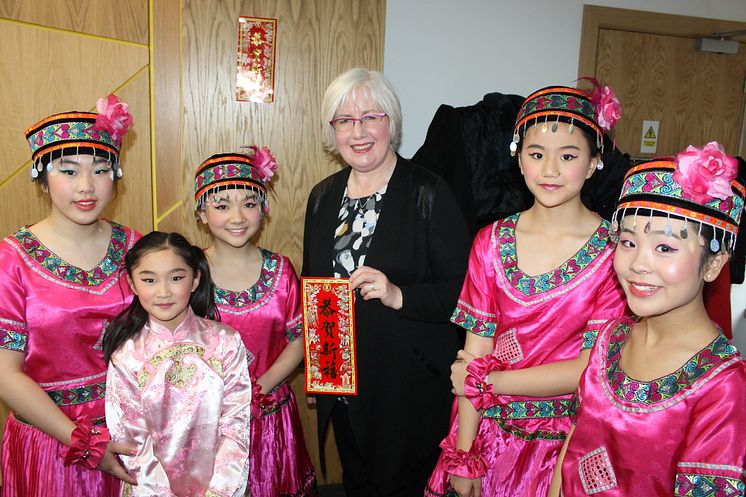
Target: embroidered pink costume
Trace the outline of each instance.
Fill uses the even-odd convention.
[[[746,365],[733,345],[722,334],[692,357],[678,371],[649,382],[637,381],[626,375],[619,365],[623,347],[634,322],[628,318],[610,323],[600,334],[580,383],[575,399],[578,404],[574,419],[576,426],[562,465],[563,492],[566,497],[599,493],[604,496],[743,496],[745,487],[746,449],[746,414]]]
[[[149,322],[137,336],[128,340],[112,355],[107,382],[106,413],[112,440],[137,446],[137,455],[123,458],[129,473],[137,479],[139,485],[122,484],[122,495],[144,497],[236,497],[244,495],[248,473],[251,385],[248,373],[247,353],[237,333],[222,323],[198,317],[189,309],[187,317],[174,332],[155,322]]]
[[[257,283],[247,291],[237,292],[216,288],[215,299],[223,322],[238,330],[247,348],[257,359],[248,366],[253,381],[267,371],[288,343],[302,338],[302,329],[298,278],[290,260],[284,256],[262,249],[262,269]],[[296,497],[316,495],[316,482],[313,467],[305,445],[295,397],[286,378],[265,398],[255,398],[252,418],[250,488],[252,497],[292,496]]]
[[[96,423],[104,423],[104,400],[106,371],[101,344],[103,330],[108,322],[129,304],[131,292],[120,270],[125,253],[134,243],[139,235],[125,227],[112,223],[112,234],[106,255],[92,271],[84,271],[63,261],[47,248],[25,227],[0,243],[0,347],[24,353],[24,372],[44,389],[61,410],[72,420],[88,417]],[[11,415],[4,434],[2,457],[3,495],[49,497],[110,496],[118,494],[118,480],[99,471],[87,469],[80,465],[63,466],[63,459],[58,455],[65,446],[36,428]]]
[[[591,347],[601,326],[607,320],[623,314],[625,309],[624,296],[612,268],[613,246],[609,240],[608,223],[604,220],[594,234],[573,257],[554,270],[538,276],[527,276],[517,266],[515,229],[519,215],[513,215],[482,229],[474,240],[465,282],[452,321],[471,333],[494,338],[494,355],[515,370],[573,358],[583,349]],[[482,497],[511,496],[538,497],[546,494],[557,456],[570,426],[569,411],[570,399],[568,395],[549,398],[500,396],[500,403],[482,412],[479,435],[483,442],[487,473],[482,479]],[[429,496],[456,495],[448,482],[449,475],[443,470],[442,455],[424,493]],[[458,425],[456,418],[451,426],[451,434],[457,433]]]

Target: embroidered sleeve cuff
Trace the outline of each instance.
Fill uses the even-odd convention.
[[[13,321],[7,320],[0,318],[0,348],[8,350],[13,350],[21,352],[25,352],[27,345],[27,335],[24,324]]]
[[[497,327],[497,323],[483,318],[481,318],[461,307],[461,301],[458,306],[454,311],[451,317],[451,322],[463,328],[467,331],[476,335],[486,337],[494,337]]]

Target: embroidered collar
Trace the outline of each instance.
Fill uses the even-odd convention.
[[[113,275],[117,273],[124,258],[126,246],[126,231],[122,226],[109,220],[112,227],[112,233],[106,254],[102,260],[91,270],[87,271],[67,263],[39,241],[36,237],[26,226],[19,229],[13,236],[28,257],[35,261],[53,276],[66,282],[88,287],[96,287]]]
[[[240,291],[232,291],[215,286],[215,300],[218,305],[223,305],[235,308],[242,308],[253,304],[261,300],[267,295],[271,293],[275,280],[279,273],[280,263],[280,256],[264,248],[260,249],[262,257],[262,266],[259,277],[256,283],[248,289]]]
[[[688,360],[682,367],[672,373],[651,381],[639,381],[628,376],[620,367],[621,352],[631,330],[632,322],[621,322],[610,332],[606,363],[606,378],[612,390],[618,398],[645,406],[664,402],[677,394],[690,388],[698,379],[702,377],[715,366],[736,353],[736,349],[722,333]]]
[[[525,295],[530,296],[549,291],[568,283],[578,276],[601,255],[609,243],[609,223],[604,220],[585,244],[572,256],[560,266],[546,273],[534,276],[527,275],[518,267],[515,230],[520,213],[518,213],[504,219],[500,224],[498,236],[499,240],[499,254],[506,277],[512,286]]]

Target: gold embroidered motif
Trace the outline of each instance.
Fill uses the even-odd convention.
[[[166,373],[165,378],[170,384],[178,388],[184,388],[191,380],[196,372],[196,365],[183,365],[183,357],[186,355],[194,355],[203,358],[205,351],[204,347],[194,344],[177,344],[157,353],[150,361],[151,366],[156,368],[162,364],[166,359],[173,359],[173,364]]]
[[[137,378],[137,383],[139,388],[142,389],[147,385],[152,376],[149,372],[143,369],[138,373]]]
[[[212,369],[216,372],[222,377],[223,377],[225,373],[223,365],[221,361],[215,357],[211,357],[211,358],[207,360],[208,364],[212,367]]]
[[[179,363],[180,364],[175,364],[166,372],[165,378],[170,384],[178,388],[184,388],[192,379],[196,371],[196,365],[186,365]]]

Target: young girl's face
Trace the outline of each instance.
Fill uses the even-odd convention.
[[[247,244],[260,228],[262,219],[261,204],[255,192],[238,189],[239,190],[229,190],[210,196],[204,208],[199,211],[200,220],[208,225],[217,243],[224,243],[233,247],[242,247]]]
[[[700,244],[696,226],[681,220],[670,220],[664,217],[637,217],[636,224],[633,215],[628,215],[621,221],[620,238],[615,252],[614,267],[627,298],[630,309],[639,317],[656,316],[672,311],[701,306],[701,292],[705,281],[713,281],[717,276],[721,266],[712,267],[712,263],[703,269],[701,265],[703,248]],[[681,237],[681,228],[687,226],[687,238]],[[671,236],[666,235],[666,224],[671,226]]]
[[[79,225],[89,225],[97,222],[103,210],[107,207],[113,196],[114,186],[114,175],[111,162],[103,158],[90,155],[71,155],[52,160],[52,170],[46,173],[46,184],[44,188],[48,191],[52,204],[52,215]]]
[[[592,175],[596,168],[597,158],[591,157],[590,147],[583,131],[577,128],[570,134],[568,124],[548,122],[546,131],[542,133],[543,123],[531,127],[525,132],[522,150],[519,156],[519,162],[526,184],[538,203],[548,208],[559,206],[571,202],[580,202],[580,192],[586,179]],[[557,131],[553,133],[552,128],[557,124]]]
[[[140,303],[149,315],[150,319],[174,331],[184,320],[187,314],[191,294],[198,286],[200,277],[199,273],[195,275],[183,259],[171,247],[160,250],[146,253],[133,268],[131,278],[128,274],[128,280],[134,294],[138,296]]]

